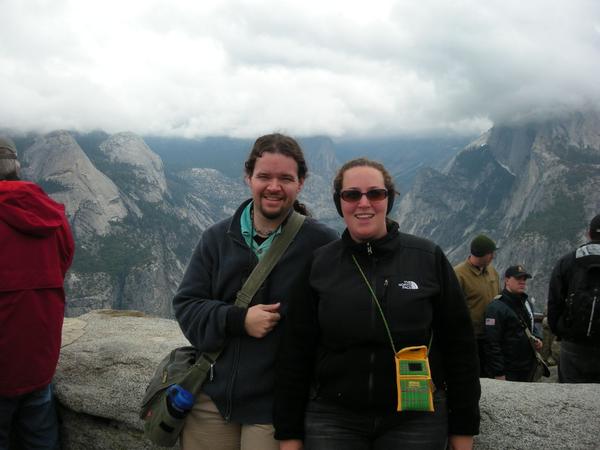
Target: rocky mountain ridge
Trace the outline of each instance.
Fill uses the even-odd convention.
[[[58,131],[44,135],[32,135],[17,141],[26,179],[36,181],[52,196],[64,204],[75,234],[77,249],[73,267],[67,278],[68,314],[74,316],[99,308],[130,308],[165,317],[172,317],[170,303],[191,253],[203,230],[212,224],[232,214],[249,193],[242,176],[243,160],[252,142],[213,138],[203,143],[208,153],[197,154],[186,165],[186,158],[194,154],[186,147],[175,164],[169,158],[168,139],[148,141],[160,146],[162,158],[142,138],[131,133],[108,134],[101,132],[84,134]],[[600,117],[597,113],[576,113],[564,118],[522,125],[496,126],[461,150],[442,169],[424,168],[418,172],[410,189],[398,202],[391,215],[399,221],[403,231],[426,237],[441,245],[455,265],[466,257],[470,240],[478,233],[489,234],[501,247],[495,263],[500,272],[512,263],[522,263],[533,273],[530,291],[538,301],[537,309],[543,309],[550,270],[558,257],[583,241],[583,232],[590,218],[600,211]],[[315,217],[337,229],[344,227],[331,202],[331,181],[341,162],[336,144],[330,138],[316,137],[301,140],[311,170],[299,200],[306,203]],[[401,172],[405,163],[413,176],[414,168],[423,164],[424,159],[411,159],[414,155],[393,156],[393,143],[388,143],[376,154],[394,173]],[[213,154],[218,156],[219,167],[229,167],[226,171],[205,166]],[[348,157],[359,156],[363,144],[349,150]],[[432,155],[443,154],[439,145]],[[231,156],[225,149],[232,144]]]
[[[495,265],[501,273],[511,264],[524,264],[534,277],[530,282],[530,294],[537,299],[537,309],[542,310],[545,304],[548,280],[555,262],[562,255],[585,241],[584,235],[590,219],[600,211],[600,114],[592,111],[519,126],[496,126],[459,152],[443,170],[427,169],[418,174],[412,190],[401,200],[396,215],[403,230],[431,239],[445,249],[451,261],[456,264],[468,256],[468,244],[475,235],[483,233],[493,238],[499,246]]]
[[[203,230],[218,221],[231,215],[249,194],[242,177],[232,178],[215,169],[200,167],[192,167],[170,172],[166,170],[161,158],[147,146],[142,138],[131,133],[108,134],[100,132],[83,135],[66,131],[58,131],[40,136],[33,136],[17,143],[22,156],[24,178],[38,182],[52,197],[65,204],[77,246],[74,263],[67,277],[66,288],[68,300],[67,315],[76,316],[93,309],[106,308],[131,308],[164,317],[172,317],[171,301],[189,258]],[[336,166],[334,151],[326,145],[319,145],[315,152],[307,152],[307,158],[314,169],[306,183],[307,196],[300,197],[312,211],[318,211],[321,217],[334,216],[329,187],[332,172]],[[238,162],[241,174],[243,160]]]

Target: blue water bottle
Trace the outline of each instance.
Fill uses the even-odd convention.
[[[167,406],[169,413],[173,418],[180,419],[184,418],[188,412],[192,409],[195,401],[194,396],[189,392],[176,383],[167,388]]]

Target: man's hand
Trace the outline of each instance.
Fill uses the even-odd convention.
[[[303,450],[303,441],[294,439],[295,440],[285,440],[279,441],[279,449],[282,450]]]
[[[534,346],[537,351],[539,351],[541,350],[543,346],[543,342],[539,339],[535,338],[534,342]]]
[[[280,303],[270,305],[260,304],[248,308],[244,324],[247,334],[256,338],[261,338],[265,336],[276,326],[280,319],[280,315],[278,311],[280,307]]]

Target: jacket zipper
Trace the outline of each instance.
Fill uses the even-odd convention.
[[[383,294],[381,299],[382,305],[387,305],[388,302],[386,301],[387,297],[387,292],[389,284],[389,280],[387,279],[388,278],[384,279],[383,285],[384,289]]]
[[[233,394],[233,390],[238,369],[240,348],[241,343],[239,338],[235,340],[234,355],[232,364],[232,368],[226,388],[226,410],[224,415],[224,419],[226,422],[230,422],[232,412]],[[251,259],[250,266],[252,271],[258,262],[258,259],[252,248],[248,246],[244,239],[240,239],[232,232],[228,231],[231,237],[234,242],[248,250]],[[214,375],[213,364],[210,369],[210,380],[214,380]],[[245,282],[244,278],[241,285]]]
[[[375,353],[373,350],[370,355],[370,366],[368,382],[368,403],[370,406],[373,402],[374,394],[373,396],[374,386],[374,371]],[[376,261],[373,255],[373,251],[370,243],[366,242],[367,253],[370,258],[371,262],[371,267],[372,273],[371,278],[371,282],[374,292],[377,292],[376,275]],[[371,300],[371,325],[373,330],[376,330],[377,311],[372,299]]]
[[[236,339],[234,350],[234,357],[232,366],[233,370],[231,372],[228,383],[226,393],[226,409],[224,419],[226,422],[230,422],[232,410],[232,404],[233,390],[238,369],[240,348],[240,340]]]
[[[598,296],[597,294],[598,292],[598,288],[594,288],[594,297],[593,299],[591,312],[589,322],[587,333],[588,338],[589,337],[591,336],[593,320]]]
[[[370,360],[370,371],[368,381],[368,404],[371,405],[373,401],[374,376],[374,369],[373,371],[375,357],[375,353],[371,351]]]

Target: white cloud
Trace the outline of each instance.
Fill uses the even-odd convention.
[[[479,133],[493,122],[600,104],[600,4],[592,0],[468,1],[425,0],[421,1],[321,1],[177,0],[171,1],[5,0],[0,3],[0,16],[4,18],[0,34],[0,95],[4,102],[0,112],[0,127],[47,130],[59,128],[121,130],[156,134],[253,136],[266,131],[281,130],[298,135],[394,134],[440,132]]]

